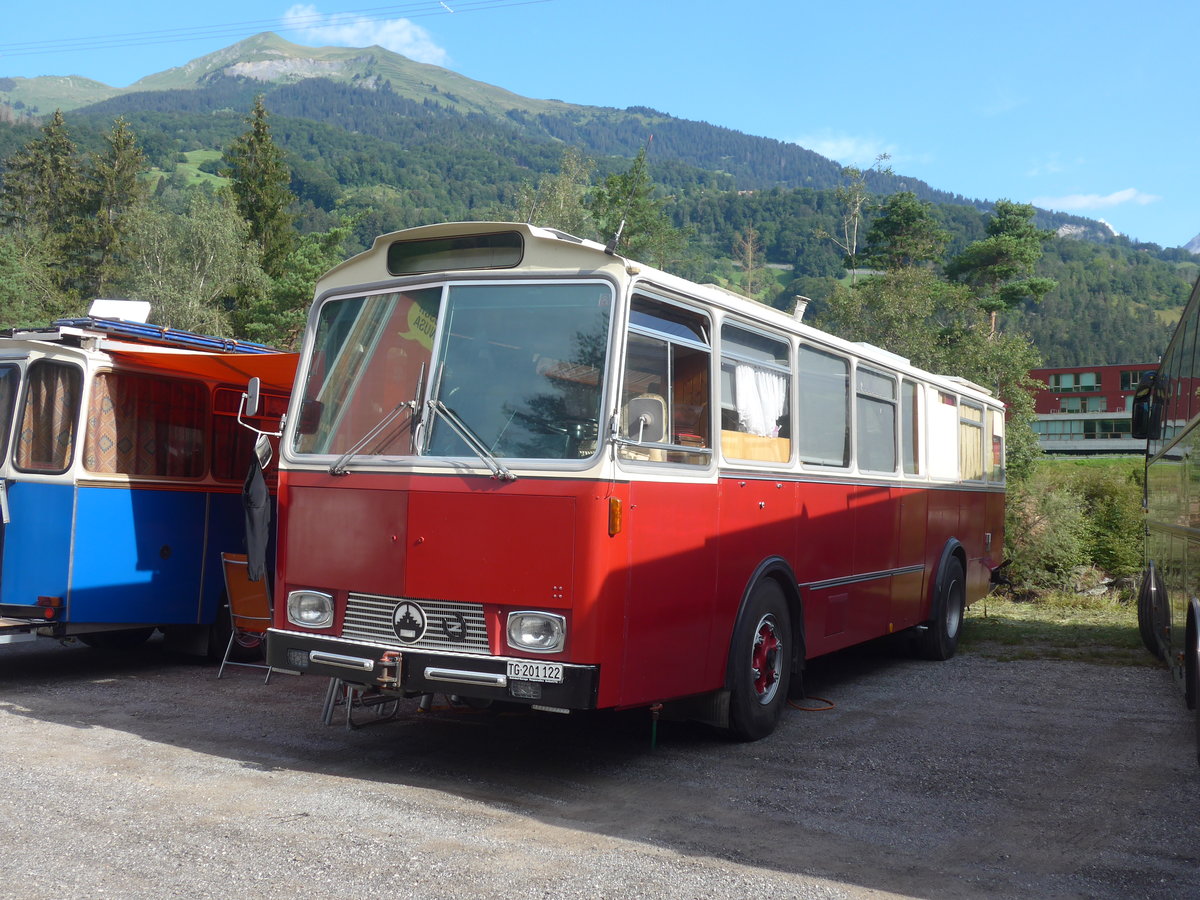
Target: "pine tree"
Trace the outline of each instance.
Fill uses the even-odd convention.
[[[861,259],[867,266],[892,271],[903,267],[941,260],[950,236],[937,222],[932,211],[932,204],[920,201],[913,192],[898,192],[888,197],[882,206],[880,213],[872,222],[866,236],[866,245]]]
[[[653,197],[653,184],[649,176],[644,147],[626,172],[611,175],[595,189],[587,205],[603,239],[612,244],[615,251],[623,255],[652,262],[663,268],[685,244],[683,234],[671,224],[663,209],[663,202]]]
[[[1014,309],[1027,300],[1038,302],[1057,285],[1052,279],[1034,276],[1034,269],[1043,254],[1043,244],[1052,237],[1052,233],[1038,229],[1032,222],[1035,211],[1033,206],[1002,200],[995,203],[994,212],[986,226],[988,236],[971,244],[945,267],[947,277],[967,284],[974,292],[982,309],[990,315],[992,331],[996,326],[996,316],[1001,311]]]
[[[82,182],[81,207],[85,214],[72,232],[68,242],[72,256],[77,257],[82,293],[100,297],[121,272],[131,213],[146,201],[149,190],[141,179],[147,168],[145,157],[138,145],[136,137],[123,118],[118,118],[106,138],[107,147],[104,153],[91,155],[89,169]]]
[[[283,261],[293,249],[296,239],[290,207],[296,199],[290,188],[290,173],[282,151],[272,140],[262,95],[258,95],[246,122],[250,127],[227,148],[223,156],[239,213],[249,223],[251,239],[260,247],[262,267],[271,276],[283,274]]]
[[[3,186],[0,190],[0,222],[35,240],[68,233],[78,220],[82,182],[79,159],[75,145],[69,136],[61,110],[56,110],[50,121],[42,129],[42,136],[32,141],[4,162]]]

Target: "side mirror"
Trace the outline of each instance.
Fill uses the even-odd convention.
[[[244,415],[253,417],[258,414],[260,403],[260,378],[256,376],[249,380],[246,391],[243,396],[245,401],[244,410]]]
[[[1144,375],[1135,392],[1131,407],[1131,433],[1134,438],[1141,439],[1157,440],[1161,438],[1161,427],[1163,408],[1163,401],[1156,373],[1149,372]]]

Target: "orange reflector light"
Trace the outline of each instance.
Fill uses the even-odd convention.
[[[39,596],[37,600],[37,605],[45,607],[53,607],[57,608],[62,606],[62,597],[43,596]]]
[[[621,532],[622,528],[622,505],[620,499],[615,497],[609,498],[608,522],[608,532],[610,536],[614,536]]]

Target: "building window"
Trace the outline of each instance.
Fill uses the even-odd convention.
[[[1132,391],[1136,389],[1147,371],[1140,370],[1124,370],[1120,372],[1120,391]]]
[[[1081,373],[1059,373],[1051,374],[1049,378],[1050,390],[1058,392],[1093,392],[1101,389],[1101,379],[1099,373],[1093,372],[1083,372]]]

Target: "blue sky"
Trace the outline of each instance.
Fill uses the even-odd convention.
[[[885,152],[895,172],[974,199],[1005,198],[1101,219],[1133,238],[1178,247],[1200,234],[1200,123],[1196,114],[1195,38],[1200,31],[1200,4],[1192,0],[1151,0],[1145,3],[1010,0],[1005,3],[862,1],[852,4],[782,0],[418,0],[370,7],[362,0],[321,0],[300,4],[262,0],[208,0],[201,4],[61,1],[48,10],[36,4],[8,3],[0,46],[0,76],[80,75],[119,87],[269,29],[303,45],[381,46],[527,96],[614,107],[639,105],[805,146],[844,164],[867,166]]]

